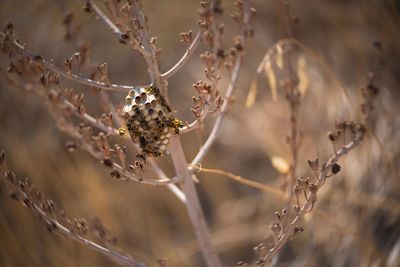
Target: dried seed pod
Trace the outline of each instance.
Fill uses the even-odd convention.
[[[139,144],[142,155],[157,156],[163,155],[166,151],[169,138],[174,134],[179,134],[179,128],[184,127],[181,121],[174,118],[170,111],[172,111],[165,97],[163,96],[158,88],[154,86],[151,86],[146,88],[140,88],[130,91],[125,100],[125,105],[123,109],[123,113],[127,129],[133,141]]]

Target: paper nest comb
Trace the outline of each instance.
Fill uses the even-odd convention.
[[[130,91],[128,95],[125,99],[125,104],[123,108],[123,113],[127,129],[133,141],[139,144],[142,154],[156,157],[165,154],[170,138],[173,134],[179,134],[179,128],[183,126],[182,122],[174,118],[168,103],[158,88],[154,86],[143,88],[139,88]]]

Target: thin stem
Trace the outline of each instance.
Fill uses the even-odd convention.
[[[138,267],[144,267],[148,266],[144,263],[139,262],[132,258],[128,256],[122,254],[109,248],[104,247],[99,244],[95,242],[85,238],[73,232],[67,227],[62,224],[54,218],[50,217],[41,207],[34,203],[33,203],[32,207],[40,216],[47,224],[52,225],[55,230],[62,235],[68,238],[84,245],[108,257],[115,262],[119,264],[124,265]],[[28,198],[27,194],[19,187],[15,187],[18,192],[24,199]],[[4,166],[4,163],[3,163],[1,175],[5,178],[7,177],[7,171]]]
[[[222,266],[219,258],[212,244],[209,231],[205,219],[196,191],[192,177],[187,168],[187,163],[180,140],[178,136],[172,136],[170,143],[170,152],[177,175],[182,179],[181,186],[182,190],[186,196],[186,208],[193,227],[207,266],[212,267],[218,267]]]
[[[242,53],[237,58],[231,78],[231,81],[225,95],[225,100],[222,106],[219,114],[214,124],[210,134],[205,142],[193,160],[192,159],[191,165],[195,165],[201,162],[204,157],[214,142],[225,115],[227,111],[227,106],[228,108],[230,98],[232,95],[236,87],[241,67],[242,59]]]
[[[137,19],[140,25],[138,31],[141,38],[141,42],[144,50],[142,54],[146,62],[148,67],[151,80],[151,84],[156,84],[161,87],[164,94],[166,90],[163,86],[157,61],[154,46],[151,42],[144,15],[138,4],[137,0],[129,0],[131,7],[131,12],[133,17]]]
[[[165,176],[164,178],[156,179],[152,179],[143,177],[139,177],[128,171],[120,165],[114,162],[112,162],[111,168],[116,171],[125,179],[134,181],[143,184],[157,186],[164,186],[169,184],[178,183],[181,179],[178,177],[174,177],[172,180]],[[103,160],[102,154],[94,149],[93,146],[86,141],[81,134],[76,131],[76,129],[69,128],[67,129],[62,129],[62,130],[81,142],[82,148],[94,157],[100,160]]]
[[[84,114],[79,113],[75,106],[71,102],[64,98],[62,100],[64,105],[69,108],[73,111],[74,115],[80,117],[84,121],[90,125],[106,133],[113,135],[118,135],[118,130],[105,124],[101,122],[97,119],[93,117],[89,114],[85,112]],[[0,70],[1,75],[9,82],[15,86],[19,87],[24,90],[29,90],[25,85],[17,83],[17,82],[13,80],[5,74],[3,70]],[[55,94],[57,94],[56,90],[52,89],[49,89],[50,93]]]
[[[19,44],[16,40],[12,40],[12,45],[23,54],[33,60],[40,60],[42,66],[48,70],[58,74],[63,77],[81,84],[87,85],[93,87],[99,88],[103,90],[118,92],[127,92],[130,90],[134,90],[141,87],[146,87],[149,85],[133,86],[113,84],[111,82],[110,84],[97,81],[88,78],[71,72],[68,72],[58,67],[46,60],[38,56],[33,52],[29,50],[23,45]],[[0,36],[5,39],[6,35],[0,32]]]
[[[271,186],[248,179],[244,178],[241,176],[230,173],[223,170],[216,169],[212,169],[200,167],[196,165],[190,165],[188,170],[195,169],[199,171],[197,172],[202,172],[206,173],[215,174],[221,175],[229,178],[237,182],[253,188],[255,188],[272,194],[277,197],[280,197],[286,199],[289,197],[285,194],[285,192]]]
[[[289,238],[293,235],[294,229],[299,221],[303,218],[305,214],[309,212],[313,206],[315,201],[310,197],[304,204],[298,213],[286,228],[284,233],[278,240],[274,247],[263,257],[263,261],[266,262],[279,252],[282,247],[288,242]],[[350,151],[360,143],[362,139],[362,135],[359,135],[350,142],[337,151],[323,166],[321,170],[320,174],[317,180],[316,188],[317,192],[324,184],[333,164],[335,164],[342,156],[346,154]]]
[[[185,126],[180,129],[179,131],[181,134],[190,132],[196,129],[201,126],[203,122],[206,118],[208,114],[208,105],[206,105],[199,118],[198,118],[194,121],[188,125]]]
[[[184,204],[186,204],[186,198],[185,194],[182,191],[176,184],[170,183],[171,184],[167,184],[167,188]],[[164,172],[153,158],[149,158],[148,160],[156,174],[162,179],[169,179]],[[176,181],[179,180],[178,177],[175,177],[170,180],[172,180]]]
[[[206,141],[201,148],[193,160],[192,159],[191,165],[195,165],[199,164],[213,144],[217,136],[218,131],[226,114],[230,99],[233,93],[236,88],[241,68],[243,57],[243,51],[238,51],[238,53],[234,67],[231,76],[230,83],[226,92],[224,101],[221,107],[220,112]],[[246,0],[243,4],[244,4],[243,10],[242,33],[240,38],[243,49],[246,47],[246,42],[247,28],[250,18],[250,0]],[[213,5],[217,5],[217,2],[213,0]],[[218,39],[213,41],[218,45]]]
[[[103,22],[112,30],[114,34],[118,36],[119,40],[123,40],[123,39],[127,38],[127,35],[120,30],[101,10],[94,2],[90,0],[90,1],[87,2],[92,8],[94,10],[98,17],[100,17]]]
[[[66,227],[57,221],[53,220],[54,223],[61,234],[71,239],[89,247],[90,248],[108,257],[117,263],[120,264],[138,267],[146,267],[147,265],[143,263],[137,261],[130,257],[102,246],[88,239],[82,237],[73,233]],[[35,208],[42,216],[44,212],[40,208],[35,205]]]
[[[170,78],[180,70],[190,58],[191,57],[198,46],[200,42],[201,38],[201,32],[199,31],[196,35],[193,41],[189,47],[187,49],[185,53],[177,63],[170,69],[166,72],[161,75],[161,77],[165,79],[169,79]]]

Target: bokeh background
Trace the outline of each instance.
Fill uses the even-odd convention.
[[[317,207],[321,212],[307,215],[303,224],[306,231],[288,244],[277,259],[276,266],[400,266],[400,215],[399,144],[400,26],[400,1],[291,1],[292,13],[300,20],[293,27],[293,35],[312,50],[313,55],[296,49],[296,55],[305,58],[304,70],[309,80],[309,86],[303,98],[299,114],[302,140],[299,152],[298,176],[310,175],[306,160],[318,157],[324,161],[333,150],[325,134],[338,120],[359,118],[360,90],[366,83],[366,74],[376,64],[377,54],[372,44],[378,40],[383,47],[385,66],[377,82],[380,90],[371,124],[372,130],[361,145],[340,161],[343,171],[327,182],[319,196]],[[68,153],[63,144],[70,139],[58,130],[40,98],[12,86],[0,78],[0,147],[7,151],[9,166],[21,177],[29,177],[43,193],[71,216],[85,218],[89,221],[98,216],[118,241],[118,245],[136,258],[157,267],[157,259],[166,259],[169,266],[204,266],[185,208],[167,189],[110,179],[107,169],[83,151]],[[280,39],[287,37],[285,14],[280,1],[260,1],[253,1],[258,14],[254,23],[255,36],[247,53],[233,107],[223,124],[215,144],[203,163],[204,167],[221,169],[282,189],[284,178],[271,164],[271,157],[291,158],[285,137],[289,132],[289,110],[283,94],[279,91],[277,101],[273,101],[265,76],[254,74],[267,49]],[[96,64],[108,63],[113,83],[139,84],[148,83],[144,62],[135,52],[120,44],[103,24],[81,10],[82,1],[43,1],[0,0],[0,24],[12,22],[19,37],[29,48],[59,64],[77,50],[77,42],[89,42],[91,49],[91,61]],[[239,260],[254,262],[256,257],[252,248],[259,243],[268,232],[274,211],[283,208],[284,200],[217,175],[199,174],[200,182],[197,186],[215,244],[226,266],[233,266]],[[108,259],[77,243],[49,233],[39,219],[9,197],[3,183],[0,187],[0,266],[115,266]],[[162,49],[160,60],[162,70],[168,70],[185,51],[185,45],[179,42],[179,33],[191,29],[196,33],[198,1],[159,0],[142,2],[152,33],[158,37],[157,46]],[[169,81],[170,98],[178,118],[191,121],[191,96],[195,94],[192,84],[203,77],[203,67],[197,53],[184,68]],[[204,131],[183,136],[187,157],[191,159],[208,133],[211,117]],[[227,30],[224,46],[229,47],[236,28],[229,15],[234,10],[230,1],[222,1],[225,8],[224,19]],[[75,24],[79,29],[77,40],[65,41],[64,15],[73,11]],[[79,86],[64,81],[65,85],[86,93],[86,102],[90,112],[99,114],[98,97]],[[250,84],[255,79],[258,85],[256,103],[250,108],[244,107]],[[159,161],[169,175],[174,174],[168,157]],[[118,105],[125,96],[120,93],[110,93],[113,102]],[[343,99],[340,84],[348,90],[352,104]],[[3,70],[7,65],[7,57],[2,53],[0,61]]]

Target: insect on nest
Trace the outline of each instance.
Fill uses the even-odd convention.
[[[172,111],[165,97],[163,96],[158,88],[153,86],[131,90],[125,99],[125,104],[123,108],[123,113],[127,129],[133,141],[139,144],[142,154],[146,156],[148,155],[157,157],[165,154],[170,138],[173,134],[179,134],[179,128],[183,126],[182,122],[178,120],[172,115]]]

